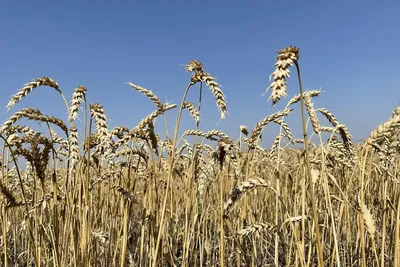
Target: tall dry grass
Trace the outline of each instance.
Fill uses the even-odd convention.
[[[1,211],[0,266],[399,266],[400,208],[399,166],[400,144],[400,107],[396,108],[386,122],[379,126],[361,142],[354,143],[349,129],[325,107],[315,107],[314,98],[321,95],[321,90],[303,91],[300,69],[300,49],[291,46],[279,51],[269,88],[273,105],[288,95],[293,95],[283,110],[264,116],[254,127],[238,126],[240,137],[237,141],[217,129],[201,129],[201,110],[203,86],[207,87],[215,98],[220,118],[224,119],[229,112],[225,95],[214,77],[205,72],[203,63],[192,59],[185,68],[191,75],[176,114],[176,123],[170,133],[165,114],[178,106],[162,102],[152,91],[132,83],[131,87],[145,96],[155,105],[155,111],[145,117],[132,129],[122,126],[109,128],[106,108],[97,103],[87,103],[86,96],[91,90],[81,85],[74,89],[70,103],[65,98],[62,89],[53,78],[43,77],[28,83],[13,96],[6,107],[12,109],[36,88],[46,86],[54,88],[60,95],[68,114],[65,120],[41,113],[38,108],[26,108],[15,111],[0,129],[3,146],[1,158],[0,201]],[[302,121],[303,136],[296,137],[285,119],[291,115]],[[291,67],[296,69],[299,92],[288,92],[286,87]],[[195,129],[179,129],[184,108],[194,120]],[[262,135],[277,134],[270,148],[261,147]],[[20,124],[28,119],[43,125],[39,130]],[[198,101],[186,99],[190,90],[198,90]],[[166,133],[160,134],[155,131],[155,124],[165,124]],[[272,133],[269,129],[270,124],[280,125],[280,132]]]

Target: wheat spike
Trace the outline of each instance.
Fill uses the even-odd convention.
[[[263,120],[259,121],[253,130],[248,141],[248,143],[254,145],[254,144],[264,128],[269,122],[275,121],[281,117],[287,116],[293,109],[287,109],[280,111],[266,117]]]
[[[43,76],[45,77],[40,78],[36,78],[31,82],[28,83],[22,88],[14,95],[12,97],[8,103],[7,105],[7,109],[9,110],[13,107],[20,101],[36,88],[40,86],[48,86],[53,88],[59,92],[60,94],[61,92],[57,83],[53,79]]]
[[[69,112],[69,121],[72,122],[76,120],[78,116],[78,112],[81,104],[85,99],[87,88],[81,85],[78,86],[78,87],[74,89],[74,92],[72,96],[71,104]]]
[[[142,93],[148,97],[156,106],[159,110],[161,110],[163,109],[163,105],[159,98],[150,90],[147,89],[139,86],[130,82],[127,83],[134,89]]]
[[[289,67],[293,66],[295,62],[297,62],[299,58],[300,54],[299,53],[299,49],[293,46],[288,47],[278,51],[277,61],[275,64],[275,69],[271,76],[273,77],[273,81],[267,89],[267,91],[272,88],[272,93],[268,100],[272,99],[273,105],[275,105],[279,101],[281,97],[287,96],[286,89],[287,81],[286,83],[286,78],[290,77],[290,72]]]

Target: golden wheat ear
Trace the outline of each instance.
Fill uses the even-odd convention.
[[[53,88],[59,92],[60,94],[61,92],[59,86],[55,81],[55,80],[45,76],[41,78],[36,78],[31,82],[28,83],[22,88],[14,95],[12,97],[8,103],[7,105],[7,109],[9,110],[13,107],[20,101],[36,88],[40,86],[48,86]]]
[[[290,77],[290,72],[289,67],[293,66],[295,62],[299,60],[300,53],[299,49],[293,46],[288,47],[278,51],[277,61],[275,64],[275,69],[271,76],[273,77],[273,81],[267,89],[266,92],[270,89],[272,90],[269,100],[271,99],[274,106],[282,97],[287,97],[286,89],[287,83],[286,79]]]
[[[74,89],[74,93],[73,93],[70,107],[69,114],[69,121],[71,122],[75,121],[78,117],[78,112],[81,105],[81,103],[83,103],[84,102],[87,90],[87,88],[81,85],[78,86],[78,87]]]

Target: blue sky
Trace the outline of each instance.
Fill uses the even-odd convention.
[[[35,77],[49,76],[57,80],[67,98],[79,84],[87,86],[89,103],[100,102],[111,119],[110,126],[124,125],[133,127],[145,116],[154,110],[155,106],[144,96],[130,88],[126,83],[130,81],[153,91],[164,101],[172,101],[178,105],[191,75],[179,64],[185,64],[193,58],[203,62],[205,70],[216,77],[227,97],[229,115],[222,122],[210,91],[205,90],[202,108],[202,130],[219,129],[237,138],[239,125],[246,124],[251,130],[259,119],[282,108],[289,99],[284,99],[273,108],[267,95],[261,96],[269,85],[277,50],[289,45],[295,45],[301,49],[300,63],[304,89],[322,89],[323,93],[315,102],[315,107],[324,107],[330,109],[342,123],[346,124],[355,139],[368,136],[375,127],[389,118],[393,109],[399,104],[400,65],[398,53],[400,20],[396,18],[400,9],[399,1],[171,1],[3,1],[0,5],[0,99],[4,108],[0,115],[3,121],[21,107],[38,107],[44,112],[66,119],[66,111],[60,96],[49,88],[39,88],[7,114],[5,107],[11,95]],[[299,130],[294,132],[300,134],[300,111],[297,105],[296,110],[288,119],[291,127]],[[298,92],[294,68],[288,84],[289,98]],[[191,129],[195,125],[185,114],[181,129]],[[263,136],[268,140],[276,135],[276,127],[267,128]],[[197,102],[198,91],[194,90],[189,93],[189,101]],[[168,115],[170,127],[175,123],[176,109]]]

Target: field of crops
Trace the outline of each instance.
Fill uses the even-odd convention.
[[[400,164],[400,106],[387,116],[386,122],[360,140],[352,140],[351,131],[329,109],[314,106],[313,99],[324,96],[321,90],[302,90],[300,50],[291,46],[278,51],[275,67],[268,90],[272,104],[288,101],[285,108],[273,114],[267,114],[254,126],[236,125],[241,137],[236,140],[218,130],[202,128],[201,105],[203,93],[215,96],[220,118],[224,119],[229,109],[224,93],[216,80],[199,60],[192,60],[185,66],[190,78],[186,89],[182,89],[182,102],[177,105],[163,102],[152,91],[129,82],[131,87],[154,105],[154,112],[145,117],[132,130],[124,126],[109,128],[106,108],[98,103],[87,103],[86,94],[92,93],[81,84],[75,89],[70,100],[65,98],[63,87],[50,77],[37,78],[26,84],[12,97],[7,106],[11,115],[0,128],[2,143],[0,189],[0,266],[327,266],[400,266]],[[69,115],[63,119],[44,114],[37,107],[18,109],[18,103],[43,86],[50,87],[58,92]],[[274,124],[280,127],[271,146],[263,147],[260,142],[264,128]],[[303,136],[294,136],[285,118],[292,113],[301,120]],[[195,129],[180,128],[181,117],[186,111],[194,119]],[[299,91],[291,93],[285,89],[290,74]],[[165,114],[174,112],[177,121],[168,123]],[[189,91],[200,96],[190,103],[186,97]],[[155,122],[167,130],[162,133],[155,132]]]

